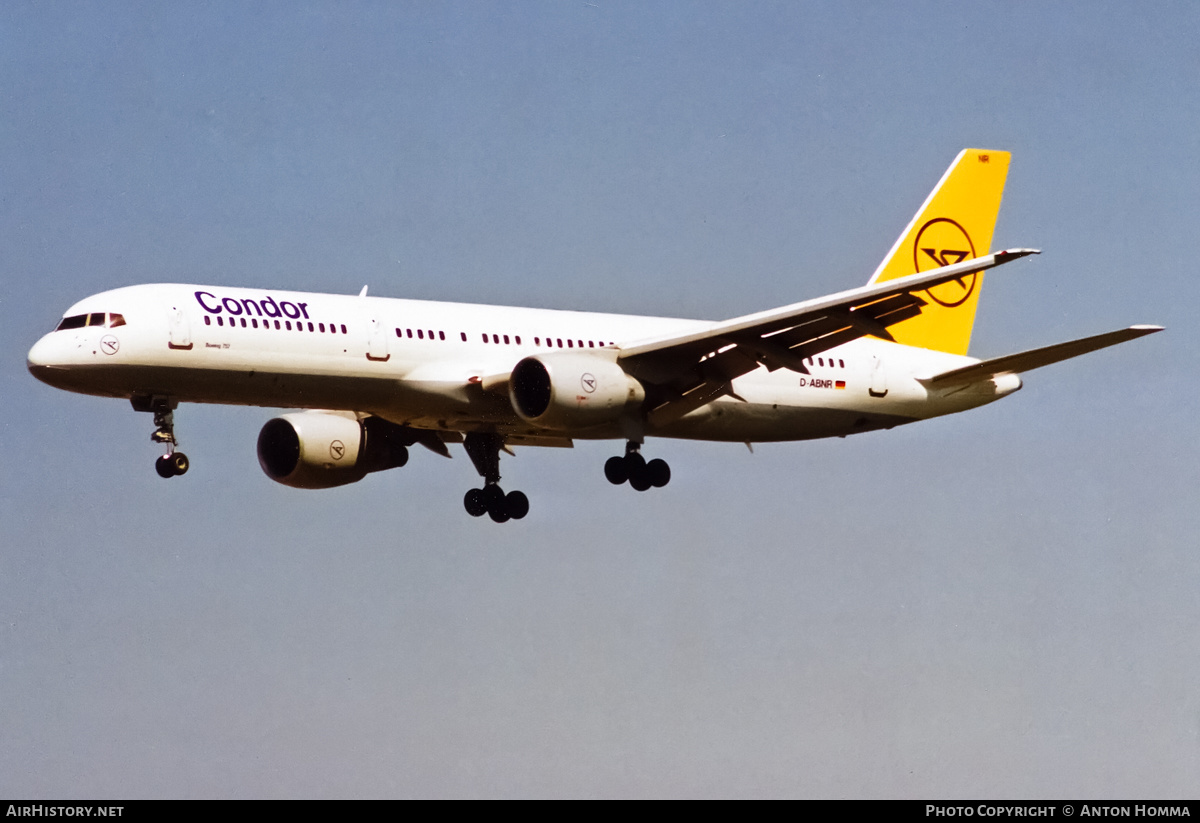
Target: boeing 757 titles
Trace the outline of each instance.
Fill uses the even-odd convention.
[[[378,298],[254,289],[172,284],[138,285],[100,293],[78,302],[28,353],[28,368],[39,380],[65,390],[130,400],[134,409],[154,414],[153,440],[166,447],[155,468],[164,479],[187,472],[189,460],[177,447],[173,412],[181,402],[218,403],[301,409],[267,421],[257,440],[258,461],[270,479],[298,488],[320,489],[356,482],[370,472],[404,466],[415,443],[449,457],[448,444],[461,443],[484,482],[463,499],[467,513],[501,522],[528,514],[527,496],[500,488],[499,454],[513,446],[570,447],[575,439],[624,439],[624,451],[603,466],[608,481],[642,491],[666,485],[671,475],[666,461],[642,457],[647,437],[743,442],[787,441],[850,435],[972,409],[1021,389],[1020,373],[1161,330],[1145,324],[981,362],[966,353],[985,271],[1037,252],[1029,248],[989,252],[1010,157],[1006,152],[969,149],[960,153],[867,283],[860,288],[720,322]]]

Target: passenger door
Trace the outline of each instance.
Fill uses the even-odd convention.
[[[168,311],[169,337],[168,345],[170,349],[189,350],[194,347],[190,337],[190,325],[186,315],[180,306],[171,306]]]

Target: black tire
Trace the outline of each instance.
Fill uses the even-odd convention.
[[[519,520],[523,518],[528,514],[529,508],[529,502],[527,496],[522,492],[518,491],[514,491],[506,495],[504,503],[507,514],[513,519]]]
[[[510,519],[506,506],[505,494],[499,486],[494,484],[485,486],[481,493],[486,506],[488,514],[494,522],[503,523]]]
[[[646,467],[646,474],[652,486],[658,488],[664,487],[669,483],[671,475],[670,468],[666,461],[659,459],[654,459],[649,462]]]
[[[631,487],[637,491],[643,492],[651,488],[652,484],[649,472],[644,465],[635,473],[631,473],[629,481]]]
[[[646,462],[640,453],[636,452],[629,452],[623,458],[625,465],[627,474],[630,479],[644,470]]]
[[[467,491],[464,497],[464,506],[468,514],[473,517],[479,517],[487,512],[487,506],[483,494],[483,490],[474,488]]]
[[[180,452],[175,452],[170,457],[170,464],[175,475],[182,475],[186,473],[190,466],[189,460],[185,454]]]
[[[175,474],[174,468],[171,463],[171,455],[163,455],[155,460],[155,469],[158,475],[165,479],[173,477]]]
[[[486,485],[481,491],[482,499],[486,507],[489,512],[499,507],[503,506],[505,495],[503,491],[498,485]]]
[[[629,476],[626,460],[623,457],[615,456],[608,459],[604,466],[604,472],[607,480],[614,485],[619,485],[623,484],[628,480]]]

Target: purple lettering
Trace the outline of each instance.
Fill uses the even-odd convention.
[[[196,299],[205,311],[215,314],[219,314],[222,310],[219,305],[214,308],[207,305],[201,295],[216,299],[216,297],[210,293],[202,291],[197,291],[195,294]]]
[[[278,306],[270,296],[266,296],[261,302],[263,313],[268,316],[277,318],[281,316],[281,314]]]
[[[232,298],[227,298],[222,299],[222,303],[227,311],[232,315],[241,315],[243,310],[239,302]]]
[[[300,311],[293,303],[286,301],[282,301],[279,306],[283,313],[287,317],[295,319],[300,317]]]

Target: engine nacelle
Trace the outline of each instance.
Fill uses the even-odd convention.
[[[616,362],[597,355],[555,352],[535,355],[522,359],[512,371],[510,379],[510,400],[515,411],[525,421],[543,428],[560,431],[583,429],[614,423],[628,410],[644,403],[645,393],[641,383],[626,373]]]
[[[408,460],[406,429],[376,417],[369,417],[360,421],[354,415],[331,412],[310,411],[283,415],[266,422],[260,433],[257,446],[258,459],[263,470],[272,480],[292,487],[314,489],[330,488],[359,481],[369,472],[403,466]]]

